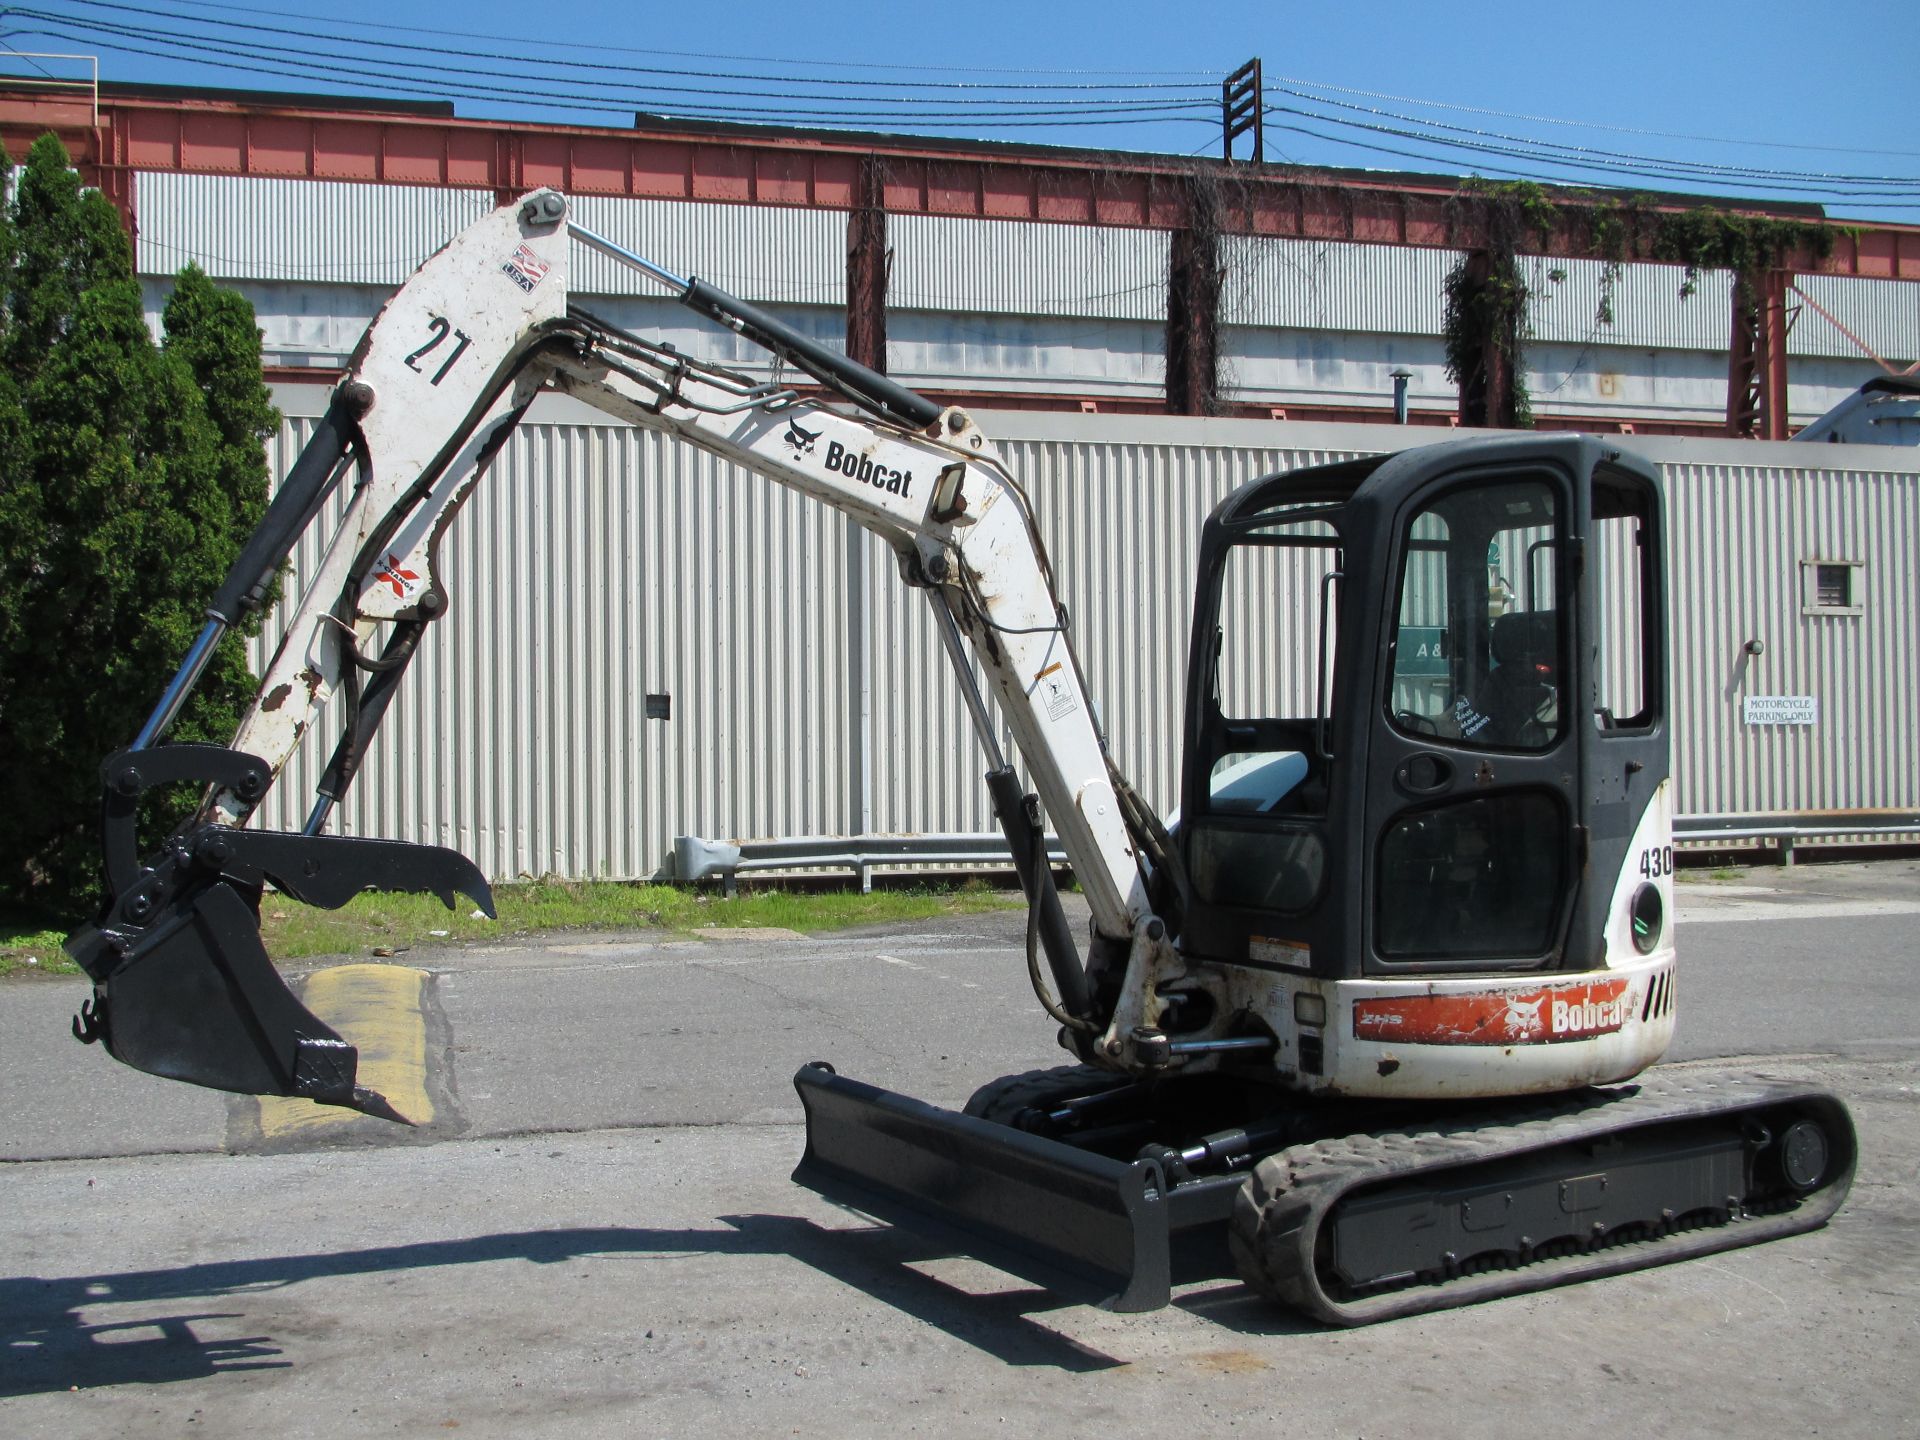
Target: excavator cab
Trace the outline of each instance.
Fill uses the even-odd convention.
[[[1856,1147],[1844,1105],[1817,1087],[1647,1076],[1673,1031],[1671,802],[1667,760],[1662,504],[1652,466],[1590,436],[1481,437],[1252,481],[1219,504],[1202,531],[1189,666],[1183,786],[1164,871],[1179,875],[1174,957],[1132,965],[1120,999],[1135,1008],[1080,1054],[1123,1064],[1032,1072],[983,1085],[959,1116],[810,1067],[795,1079],[810,1116],[800,1181],[869,1213],[943,1236],[1012,1273],[1123,1310],[1166,1304],[1175,1276],[1237,1273],[1258,1292],[1329,1324],[1357,1325],[1723,1249],[1818,1226],[1847,1193]]]
[[[1189,677],[1180,849],[1191,886],[1181,938],[1188,957],[1304,972],[1330,980],[1470,972],[1591,971],[1607,967],[1609,900],[1666,777],[1660,487],[1651,466],[1587,436],[1527,436],[1468,440],[1279,475],[1243,487],[1215,509],[1203,532]],[[1643,899],[1638,943],[1650,950],[1666,924],[1658,886]],[[1650,883],[1666,872],[1665,849],[1639,872]]]

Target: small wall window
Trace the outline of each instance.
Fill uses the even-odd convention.
[[[1802,561],[1803,614],[1860,615],[1864,610],[1864,567],[1860,562],[1825,560]]]

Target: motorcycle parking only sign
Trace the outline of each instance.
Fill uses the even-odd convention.
[[[1813,696],[1745,696],[1742,701],[1742,722],[1748,725],[1765,726],[1815,725],[1818,721],[1818,699]]]

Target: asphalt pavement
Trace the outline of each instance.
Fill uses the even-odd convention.
[[[955,1106],[984,1078],[1061,1059],[1026,989],[1017,914],[874,929],[826,938],[602,936],[399,956],[420,980],[430,1123],[412,1131],[361,1119],[334,1130],[291,1129],[255,1104],[131,1073],[64,1033],[84,985],[44,978],[0,982],[0,1435],[225,1434],[737,1435],[1114,1434],[1147,1426],[1211,1435],[1258,1427],[1301,1435],[1723,1434],[1734,1428],[1873,1437],[1920,1432],[1910,1358],[1920,1325],[1920,1070],[1913,934],[1920,912],[1920,864],[1895,862],[1696,877],[1681,886],[1682,1018],[1673,1063],[1740,1067],[1833,1085],[1853,1106],[1864,1155],[1851,1199],[1825,1231],[1658,1270],[1356,1331],[1326,1331],[1270,1310],[1231,1280],[1182,1285],[1168,1311],[1124,1316],[1073,1305],[833,1206],[787,1182],[802,1138],[791,1072],[822,1056],[857,1077]]]

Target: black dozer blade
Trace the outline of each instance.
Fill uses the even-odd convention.
[[[117,900],[98,924],[80,928],[65,947],[95,980],[94,998],[73,1024],[77,1039],[101,1042],[113,1057],[147,1073],[230,1092],[305,1098],[404,1124],[411,1123],[378,1092],[357,1083],[358,1050],[298,1001],[269,959],[258,932],[256,904],[262,878],[303,902],[334,908],[369,887],[434,892],[450,905],[455,893],[466,894],[492,916],[491,891],[473,864],[451,850],[387,841],[205,828],[184,838],[181,863],[165,862]]]
[[[902,1225],[1076,1301],[1124,1312],[1157,1309],[1169,1302],[1171,1215],[1164,1172],[1156,1160],[1117,1161],[973,1116],[952,1112],[851,1079],[816,1061],[798,1071],[794,1081],[807,1116],[807,1149],[792,1179],[827,1198],[889,1223]]]

